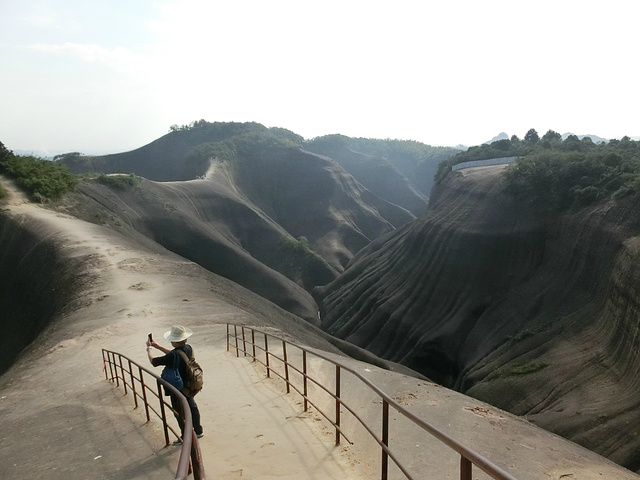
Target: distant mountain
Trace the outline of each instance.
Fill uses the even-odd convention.
[[[589,137],[595,143],[599,143],[603,142],[606,143],[610,140],[597,136],[597,135],[588,134],[586,135],[575,135],[581,140],[586,137]],[[568,137],[575,134],[569,132],[567,133],[566,133],[561,136],[563,141]]]
[[[501,132],[501,133],[494,137],[490,140],[484,143],[486,144],[490,144],[497,141],[502,140],[509,140],[510,138],[508,134],[504,132]]]

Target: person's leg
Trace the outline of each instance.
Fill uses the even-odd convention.
[[[176,418],[181,432],[185,431],[184,430],[184,419],[183,421],[184,416],[182,408],[182,404],[177,396],[170,394],[171,403],[172,407],[175,412],[174,414]]]
[[[195,401],[194,397],[188,397],[187,399],[189,404],[192,417],[193,424],[193,428],[197,436],[203,434],[203,427],[201,426],[201,422],[200,413],[197,405]]]

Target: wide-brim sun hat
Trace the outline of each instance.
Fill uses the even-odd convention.
[[[174,342],[180,342],[185,340],[190,337],[194,333],[190,329],[180,325],[174,325],[170,330],[164,333],[164,337],[167,341]]]

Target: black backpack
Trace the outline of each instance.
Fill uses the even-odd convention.
[[[193,397],[203,389],[203,372],[201,367],[196,361],[192,349],[192,357],[189,359],[185,352],[177,348],[178,353],[182,356],[186,366],[186,372],[183,381],[182,393],[188,397]]]

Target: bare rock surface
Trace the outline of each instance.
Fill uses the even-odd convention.
[[[437,382],[507,410],[604,455],[636,472],[640,469],[640,440],[636,433],[640,419],[637,281],[640,269],[637,231],[640,224],[637,195],[552,217],[541,215],[527,206],[516,204],[503,194],[500,176],[503,166],[469,168],[452,174],[432,194],[429,211],[410,225],[373,242],[354,258],[344,273],[332,283],[316,290],[322,312],[322,328],[383,358],[409,366]]]
[[[133,410],[132,400],[104,379],[101,348],[116,350],[145,365],[144,340],[149,331],[157,338],[174,323],[188,325],[196,332],[191,342],[207,374],[205,389],[197,398],[203,414],[205,431],[202,447],[208,477],[225,479],[262,478],[307,479],[342,478],[377,478],[379,454],[371,449],[361,434],[354,433],[352,446],[333,447],[332,432],[310,415],[300,415],[300,406],[251,363],[226,351],[224,322],[243,323],[280,330],[290,338],[338,357],[340,351],[314,327],[254,294],[156,245],[142,243],[110,227],[97,225],[31,204],[11,195],[2,214],[33,233],[54,252],[71,261],[83,281],[68,293],[68,306],[55,311],[50,323],[0,378],[0,478],[94,479],[172,478],[179,450],[164,447],[158,423],[145,424],[142,412]],[[637,479],[636,475],[585,449],[486,404],[422,380],[339,357],[369,377],[400,402],[460,440],[472,446],[518,478]],[[443,454],[440,446],[408,435],[393,433],[412,468],[429,477],[456,478],[457,457]],[[379,416],[379,400],[368,399],[360,387],[346,380],[345,395],[352,396],[364,416]],[[394,417],[392,428],[404,433],[401,419]],[[313,366],[320,376],[328,368],[321,363]],[[41,271],[41,278],[53,273]]]

